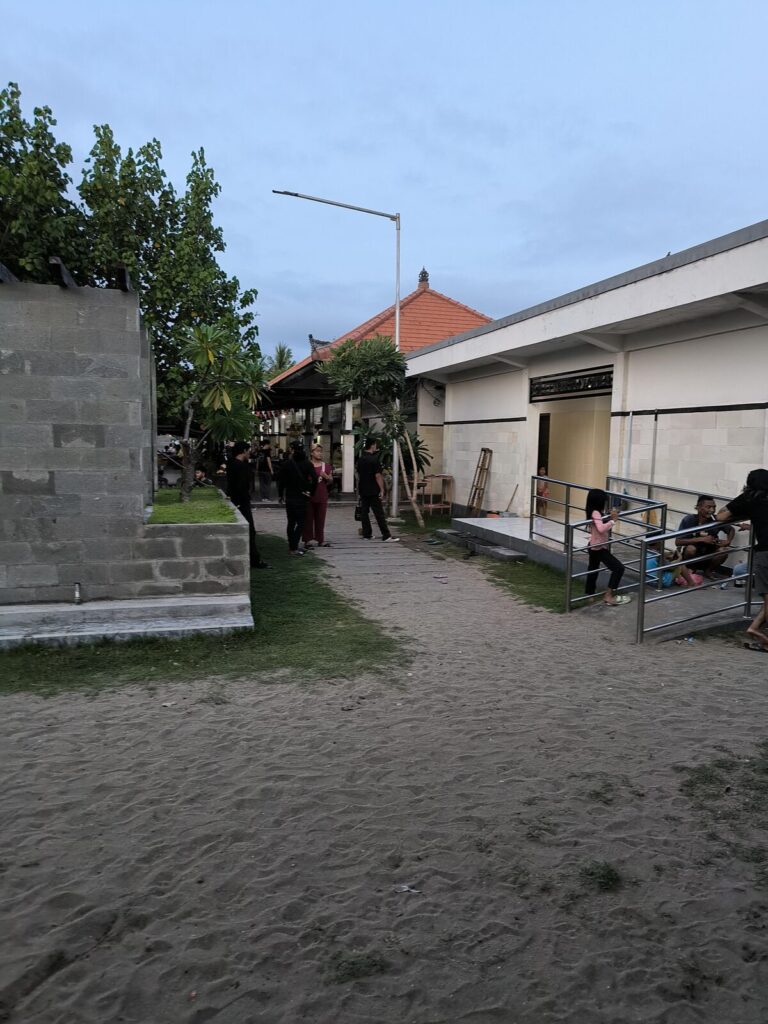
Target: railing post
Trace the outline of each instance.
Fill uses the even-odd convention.
[[[564,534],[564,541],[566,553],[572,548],[572,543],[568,545],[568,533],[570,522],[570,483],[566,483],[566,490],[565,518],[564,527],[565,527]]]
[[[536,476],[531,476],[531,487],[529,511],[529,541],[532,542],[534,533],[534,518],[536,510]]]
[[[645,600],[646,576],[647,537],[640,537],[641,549],[641,557],[639,570],[638,591],[638,604],[636,626],[636,644],[643,644],[644,634]]]
[[[744,608],[745,617],[752,617],[751,604],[752,606],[753,572],[754,532],[754,526],[750,523],[749,540],[749,548],[747,560],[747,578],[745,584],[745,610]]]
[[[565,531],[566,541],[566,560],[565,611],[569,613],[572,609],[571,602],[572,602],[573,546],[574,528],[566,525]]]

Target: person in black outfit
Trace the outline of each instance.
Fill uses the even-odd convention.
[[[362,534],[365,539],[372,539],[372,528],[370,520],[370,512],[372,511],[385,542],[397,542],[400,538],[393,537],[388,527],[382,504],[385,491],[382,467],[378,453],[378,442],[372,439],[367,439],[357,465],[358,477],[358,490],[362,530]]]
[[[753,571],[754,581],[754,592],[761,596],[763,601],[762,606],[746,631],[749,639],[764,651],[768,652],[768,635],[763,631],[768,618],[768,469],[762,468],[753,470],[748,474],[745,487],[741,494],[727,504],[715,517],[718,522],[738,521],[748,519],[752,522],[754,531]]]
[[[276,478],[278,493],[278,500],[280,504],[284,503],[285,492],[284,473],[288,458],[288,452],[281,450],[278,454],[276,465]]]
[[[247,522],[249,529],[249,542],[250,564],[252,568],[269,568],[268,564],[262,560],[256,544],[256,533],[252,515],[250,494],[251,482],[251,472],[249,462],[251,447],[247,442],[238,442],[232,447],[227,466],[227,492],[230,499]]]
[[[271,447],[270,442],[264,441],[261,445],[258,456],[257,462],[260,490],[260,497],[261,501],[268,501],[270,497],[270,493],[273,474],[273,465],[271,455]]]
[[[284,490],[287,519],[287,535],[290,554],[300,556],[305,552],[299,549],[299,543],[304,527],[307,504],[317,485],[317,476],[306,454],[305,448],[301,442],[295,441],[290,444],[291,457],[284,465],[282,473],[282,482]]]

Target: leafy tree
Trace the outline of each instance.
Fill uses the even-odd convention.
[[[295,362],[292,351],[287,345],[280,343],[275,348],[273,356],[267,361],[266,370],[268,378],[271,379],[288,370],[293,366]]]
[[[406,360],[402,353],[396,350],[390,337],[378,335],[359,341],[348,339],[334,349],[332,357],[319,367],[340,396],[346,399],[358,397],[367,401],[379,412],[384,424],[383,435],[394,441],[405,488],[418,524],[423,527],[423,518],[408,480],[402,449],[403,441],[408,448],[410,467],[417,467],[418,463],[411,438],[399,408],[399,403],[405,388]]]
[[[82,280],[85,249],[83,234],[85,219],[83,213],[68,194],[71,178],[66,169],[72,160],[71,148],[55,139],[53,132],[56,122],[49,107],[35,107],[32,123],[23,118],[21,108],[21,95],[18,85],[9,82],[8,87],[0,92],[0,258],[10,271],[22,279],[43,283],[50,280],[48,258],[54,255],[60,256],[77,280]]]
[[[182,440],[182,482],[180,501],[188,501],[193,483],[196,450],[202,439],[196,442],[191,435],[195,420],[210,418],[209,430],[216,441],[230,438],[244,427],[243,410],[254,411],[266,386],[263,364],[258,347],[244,341],[225,324],[196,326],[187,331],[181,349],[181,357],[189,374],[188,389],[183,401],[184,426]]]

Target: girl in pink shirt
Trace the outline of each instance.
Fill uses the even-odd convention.
[[[588,548],[588,573],[585,584],[585,594],[594,596],[601,564],[611,573],[603,599],[605,604],[611,606],[630,603],[631,597],[615,594],[625,570],[624,566],[611,552],[610,546],[606,544],[610,537],[614,524],[618,518],[618,510],[612,509],[608,517],[605,512],[608,502],[608,497],[605,491],[598,489],[593,489],[588,492],[585,511],[586,518],[592,521],[589,528],[590,538]]]

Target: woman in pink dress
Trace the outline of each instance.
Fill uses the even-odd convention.
[[[318,479],[316,488],[307,507],[303,536],[305,547],[312,545],[319,546],[328,546],[324,534],[324,528],[327,511],[329,493],[328,489],[333,480],[333,468],[331,464],[323,461],[323,447],[319,444],[313,444],[310,451],[311,462]]]

